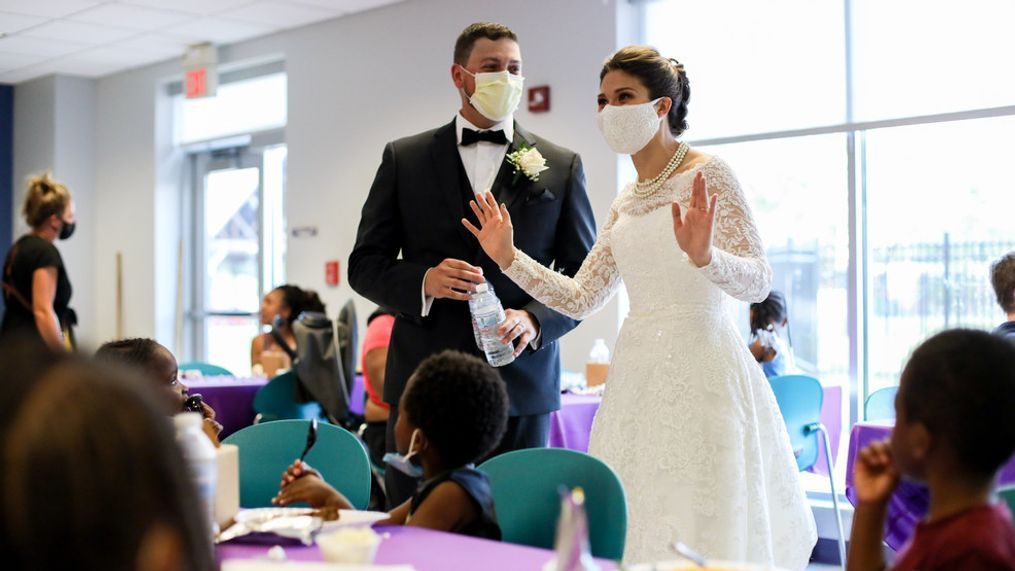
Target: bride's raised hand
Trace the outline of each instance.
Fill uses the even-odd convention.
[[[513,228],[510,216],[505,205],[497,203],[492,193],[488,191],[479,195],[469,203],[471,208],[478,218],[480,227],[476,228],[471,222],[463,218],[462,222],[465,226],[479,241],[484,251],[502,270],[508,267],[514,262]]]
[[[711,261],[712,231],[716,207],[717,195],[708,196],[704,176],[700,171],[695,175],[689,207],[686,216],[682,217],[680,205],[676,202],[672,202],[673,229],[678,245],[698,267],[707,266]]]

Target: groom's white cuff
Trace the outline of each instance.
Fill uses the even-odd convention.
[[[421,317],[427,317],[433,304],[434,298],[426,295],[425,286],[426,278],[432,269],[431,267],[424,275],[421,287],[421,298],[422,302]]]

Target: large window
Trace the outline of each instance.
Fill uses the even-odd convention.
[[[866,136],[866,177],[868,200],[867,216],[869,229],[868,280],[869,391],[897,384],[899,371],[913,348],[930,333],[946,328],[963,327],[991,329],[1002,320],[989,279],[989,264],[1007,252],[1015,250],[1015,236],[1010,215],[1015,211],[1015,167],[1010,159],[1015,150],[1010,134],[1015,132],[1015,116],[1010,117],[949,122],[871,131]]]
[[[994,328],[1004,317],[995,302],[988,275],[990,262],[1015,247],[1009,215],[1015,210],[1015,167],[1009,158],[1015,153],[1015,75],[1002,73],[1015,46],[1008,24],[1015,19],[1015,3],[973,0],[958,10],[944,3],[919,0],[813,2],[805,0],[691,2],[660,0],[642,2],[643,41],[685,64],[691,84],[688,142],[729,161],[746,189],[774,271],[774,288],[787,293],[795,353],[801,368],[852,396],[843,427],[863,418],[863,401],[872,391],[895,384],[912,349],[935,332],[952,327]]]
[[[185,196],[189,197],[185,234],[192,262],[187,274],[190,281],[185,344],[182,357],[186,360],[210,361],[241,375],[250,372],[250,341],[261,331],[259,311],[262,297],[269,290],[285,281],[286,227],[284,210],[287,152],[281,129],[286,119],[286,74],[275,72],[267,75],[245,76],[221,85],[215,98],[185,101],[179,94],[175,103],[177,141],[188,151],[191,176]]]
[[[667,55],[684,63],[691,83],[691,107],[688,136],[697,140],[709,138],[841,123],[844,119],[844,49],[841,5],[831,1],[785,0],[760,2],[719,0],[692,2],[675,0],[647,3],[644,18],[645,41]]]
[[[847,208],[820,208],[824,204],[845,205],[848,187],[844,149],[847,137],[834,134],[701,147],[704,151],[721,157],[733,166],[750,204],[773,270],[773,289],[785,294],[790,318],[789,327],[796,364],[803,372],[814,375],[827,384],[847,385],[849,369],[849,340],[847,326],[847,269],[849,258]],[[740,323],[746,336],[748,332],[746,304],[742,309]]]

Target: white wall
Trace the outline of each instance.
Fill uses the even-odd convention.
[[[528,86],[546,84],[552,86],[552,112],[536,115],[521,111],[516,118],[528,129],[582,154],[598,223],[603,220],[616,189],[616,157],[601,141],[593,120],[599,65],[617,45],[618,7],[614,1],[562,0],[520,0],[509,3],[488,0],[465,3],[453,0],[410,0],[403,3],[223,48],[219,60],[228,64],[277,57],[285,61],[289,83],[287,141],[289,147],[287,211],[289,226],[318,226],[316,238],[290,238],[287,267],[289,281],[318,290],[334,310],[354,292],[344,283],[335,289],[324,286],[323,261],[334,258],[342,260],[344,282],[347,258],[353,246],[361,209],[386,141],[444,124],[452,119],[460,102],[449,77],[453,43],[460,30],[473,21],[492,20],[510,25],[519,35]],[[123,251],[125,275],[125,326],[128,335],[153,335],[171,346],[178,211],[173,211],[180,177],[172,165],[179,160],[168,147],[167,119],[157,98],[165,81],[181,77],[178,63],[171,62],[106,77],[98,81],[96,115],[96,210],[102,213],[95,241],[94,287],[95,327],[100,339],[114,334],[114,253]],[[565,366],[581,368],[594,337],[605,336],[612,347],[616,326],[615,303],[564,339]],[[371,305],[360,299],[360,316],[366,316]]]

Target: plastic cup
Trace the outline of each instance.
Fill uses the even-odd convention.
[[[318,535],[317,544],[324,559],[329,562],[365,565],[369,565],[373,563],[381,540],[381,536],[368,527],[357,527],[355,528],[342,528],[330,533]]]

